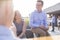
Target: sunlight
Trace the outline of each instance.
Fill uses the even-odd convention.
[[[24,17],[29,17],[29,15],[33,10],[34,12],[35,8],[36,0],[13,0],[14,8],[14,10],[19,10],[23,18]],[[56,1],[58,0],[42,0],[44,1],[44,5],[43,9],[47,8],[60,2],[60,0]]]

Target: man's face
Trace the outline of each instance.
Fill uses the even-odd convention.
[[[41,11],[43,6],[41,2],[37,2],[36,7],[37,10],[40,11]]]

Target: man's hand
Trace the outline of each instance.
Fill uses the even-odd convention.
[[[47,28],[43,25],[41,25],[40,28],[46,31],[49,29]]]
[[[44,25],[38,26],[42,29],[46,28],[44,26]]]

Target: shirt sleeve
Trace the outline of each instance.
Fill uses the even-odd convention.
[[[33,12],[30,16],[29,25],[31,27],[38,27],[38,25],[36,24],[34,24],[34,15]]]
[[[48,25],[47,22],[48,24],[47,20],[47,16],[45,12],[44,23],[45,27],[48,28]]]

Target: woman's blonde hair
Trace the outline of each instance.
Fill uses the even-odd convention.
[[[14,20],[16,20],[15,17],[18,16],[21,18],[21,15],[19,11],[17,9],[15,12]]]

